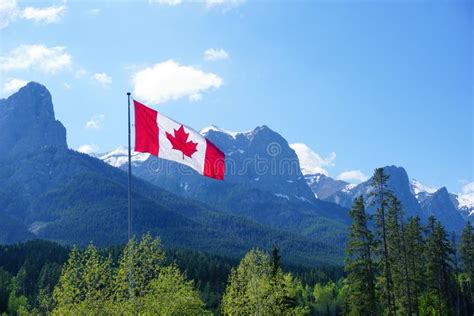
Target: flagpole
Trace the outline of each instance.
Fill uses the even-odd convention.
[[[130,103],[131,93],[127,91],[128,101],[128,240],[130,240],[132,236],[132,202],[131,181],[131,122],[130,117],[131,119],[130,108]]]

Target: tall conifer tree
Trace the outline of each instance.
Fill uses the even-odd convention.
[[[387,228],[386,217],[387,207],[389,199],[392,195],[388,187],[388,182],[389,176],[385,174],[383,168],[377,168],[374,172],[371,185],[371,192],[368,194],[371,199],[371,204],[376,207],[376,219],[377,235],[379,242],[378,252],[381,260],[380,264],[383,272],[382,285],[383,294],[386,298],[388,315],[395,315],[396,311],[394,301],[393,284],[391,267],[390,262],[390,257],[387,240]]]
[[[365,210],[364,201],[362,196],[355,200],[354,205],[350,212],[353,221],[350,230],[349,240],[347,246],[345,268],[348,273],[348,278],[350,286],[350,296],[351,312],[355,315],[377,315],[377,307],[375,291],[375,266],[373,256],[373,252],[375,247],[374,238],[368,227],[368,217]]]

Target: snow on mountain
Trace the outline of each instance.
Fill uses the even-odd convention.
[[[415,179],[411,179],[410,182],[410,189],[412,193],[418,201],[420,203],[424,202],[424,201],[432,196],[438,189],[433,187],[428,186],[419,181]]]
[[[462,192],[458,194],[458,197],[459,207],[466,208],[473,208],[474,210],[474,181],[463,186]]]
[[[474,181],[463,186],[462,191],[462,192],[453,196],[456,198],[455,203],[463,216],[466,218],[474,217]]]
[[[223,133],[228,135],[234,138],[238,135],[236,134],[244,134],[241,132],[234,132],[223,129],[215,125],[211,125],[209,126],[204,128],[200,130],[200,134],[205,135],[210,131],[214,131]]]
[[[464,186],[461,193],[455,194],[449,193],[451,201],[455,207],[461,214],[466,219],[474,215],[474,181],[473,183],[469,183]],[[413,194],[415,196],[419,203],[422,203],[433,197],[433,195],[439,190],[435,188],[426,185],[415,179],[410,180],[410,187]]]
[[[349,183],[348,185],[347,183],[346,187],[345,185],[343,189],[340,190],[343,192],[344,192],[348,193],[358,185]]]
[[[128,163],[128,148],[124,147],[125,146],[121,146],[116,149],[112,151],[100,156],[99,159],[100,159],[108,164],[113,166],[119,168]],[[132,150],[131,157],[132,165],[139,163],[138,164],[145,162],[149,158],[150,154],[146,153],[142,153],[136,152]]]
[[[410,184],[412,191],[415,195],[417,195],[422,192],[428,193],[430,194],[434,193],[439,189],[431,187],[425,185],[419,181],[415,179],[411,179]]]

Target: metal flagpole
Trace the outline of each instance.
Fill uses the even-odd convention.
[[[128,240],[130,240],[132,236],[132,205],[131,180],[131,119],[130,121],[131,116],[130,111],[130,103],[131,93],[127,91],[128,101]]]

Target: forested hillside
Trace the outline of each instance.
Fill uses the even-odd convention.
[[[91,241],[98,246],[120,244],[127,242],[127,174],[93,157],[68,149],[65,128],[55,117],[51,95],[45,87],[37,83],[31,82],[7,99],[0,100],[0,148],[6,153],[0,157],[0,182],[0,243],[12,243],[37,238],[56,241],[62,244],[85,246]],[[322,263],[341,262],[343,254],[341,250],[346,223],[311,214],[311,210],[303,210],[299,214],[286,211],[279,215],[280,203],[269,204],[264,208],[259,197],[274,196],[270,193],[254,192],[254,197],[231,212],[223,209],[219,203],[208,204],[177,196],[149,183],[134,177],[132,187],[134,212],[132,216],[133,233],[138,236],[148,232],[161,238],[167,246],[201,251],[226,256],[242,256],[253,247],[270,248],[276,245],[289,255],[284,259],[294,264],[316,265]],[[305,235],[297,230],[304,224],[308,231]],[[243,215],[252,211],[256,216],[252,219]],[[287,225],[270,225],[272,221]],[[232,199],[223,195],[221,199]],[[30,129],[19,128],[27,125]],[[259,214],[260,208],[266,212]]]
[[[51,242],[35,241],[20,245],[0,247],[0,308],[10,314],[61,315],[132,314],[189,315],[218,314],[233,315],[470,315],[474,312],[472,283],[474,279],[474,230],[470,222],[465,226],[460,239],[448,232],[435,217],[430,217],[427,225],[422,224],[419,217],[404,218],[404,211],[398,199],[387,187],[388,177],[381,168],[374,171],[370,206],[377,210],[373,217],[366,212],[368,205],[362,196],[356,199],[350,213],[353,220],[350,227],[344,268],[329,266],[315,268],[288,266],[281,263],[286,254],[278,249],[251,249],[241,260],[207,255],[203,253],[179,250],[165,250],[159,238],[146,234],[139,240],[131,239],[125,247],[99,248],[91,244],[82,249],[67,249]]]

